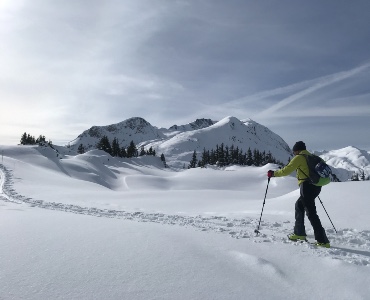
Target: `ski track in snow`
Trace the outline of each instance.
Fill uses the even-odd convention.
[[[290,221],[269,223],[265,221],[261,222],[260,230],[261,234],[257,236],[254,232],[258,225],[258,220],[250,218],[234,219],[221,216],[190,216],[172,215],[160,213],[130,212],[125,211],[101,209],[92,207],[82,207],[77,205],[35,200],[18,194],[13,187],[13,177],[12,172],[0,164],[0,200],[20,204],[28,204],[33,207],[99,217],[111,218],[115,218],[140,222],[151,222],[166,225],[174,225],[193,228],[205,232],[215,232],[226,234],[235,239],[249,239],[256,243],[289,243],[304,251],[311,250],[311,252],[323,257],[329,257],[350,263],[370,267],[370,230],[359,231],[351,228],[339,229],[337,233],[331,228],[326,229],[327,234],[332,246],[330,249],[318,248],[309,243],[301,242],[292,242],[287,240],[287,235],[292,232],[293,225]],[[309,239],[313,240],[313,231],[307,231]]]

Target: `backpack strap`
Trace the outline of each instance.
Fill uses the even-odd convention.
[[[297,178],[299,179],[297,180],[311,181],[309,182],[313,184],[313,182],[309,176],[300,168],[297,168],[307,177],[304,179]],[[299,155],[303,156],[306,160],[307,165],[308,167],[307,156],[309,155],[305,154],[296,154]],[[309,167],[308,168],[309,170]]]

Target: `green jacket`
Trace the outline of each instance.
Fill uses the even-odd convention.
[[[306,159],[303,155],[296,155],[289,163],[288,165],[287,165],[283,168],[274,172],[274,177],[279,177],[286,176],[290,174],[294,171],[298,171],[297,172],[296,176],[298,180],[298,185],[302,184],[308,177],[305,174],[309,175],[309,169],[307,164]],[[306,150],[302,150],[299,154],[304,154],[311,155],[311,153]]]

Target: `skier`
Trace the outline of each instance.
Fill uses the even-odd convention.
[[[306,241],[306,234],[304,222],[305,212],[314,230],[315,238],[317,242],[315,244],[322,247],[330,248],[330,243],[326,235],[325,231],[317,214],[315,203],[315,198],[320,194],[321,186],[313,185],[305,174],[309,174],[309,170],[306,159],[303,155],[297,155],[301,154],[311,155],[306,149],[306,144],[302,141],[297,141],[293,147],[293,152],[295,156],[285,167],[280,170],[275,171],[269,170],[267,174],[268,178],[286,176],[296,170],[297,172],[296,176],[298,180],[298,184],[300,188],[300,196],[295,204],[295,220],[294,233],[288,236],[289,239],[293,241]]]

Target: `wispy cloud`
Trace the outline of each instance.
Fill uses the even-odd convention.
[[[318,90],[333,84],[352,77],[370,68],[370,63],[368,63],[350,70],[341,72],[327,76],[317,79],[315,83],[311,86],[294,94],[287,97],[275,104],[264,110],[256,115],[257,118],[262,118],[274,116],[278,111],[287,106],[309,95]],[[331,110],[335,110],[335,108],[331,108]]]

